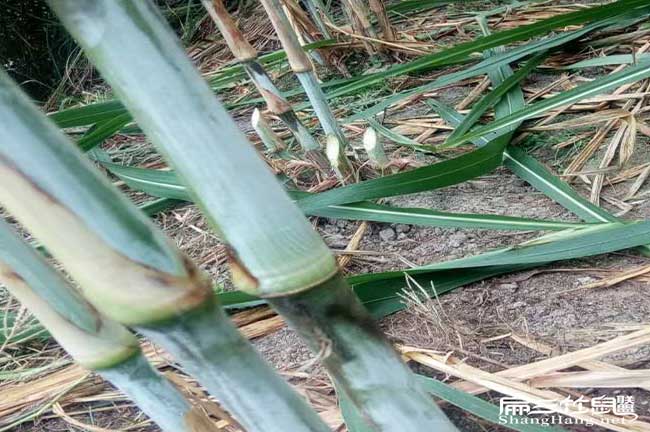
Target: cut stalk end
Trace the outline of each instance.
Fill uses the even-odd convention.
[[[282,139],[272,128],[265,117],[258,108],[255,108],[251,118],[251,122],[254,129],[269,152],[275,153],[286,150],[286,145]]]
[[[371,164],[375,168],[384,169],[389,165],[390,161],[386,155],[383,145],[374,128],[370,127],[364,132],[363,139],[363,144]]]
[[[351,163],[347,157],[337,137],[330,133],[327,137],[326,154],[335,173],[342,183],[353,182],[354,180],[354,170]]]
[[[111,320],[107,320],[89,305],[85,305],[87,313],[95,319],[96,327],[94,333],[82,329],[71,322],[52,308],[47,302],[32,290],[25,279],[2,261],[0,261],[0,282],[8,288],[10,293],[22,304],[29,309],[50,332],[61,346],[81,365],[92,370],[111,367],[139,353],[140,349],[136,338],[124,327]],[[61,279],[52,283],[65,283]]]

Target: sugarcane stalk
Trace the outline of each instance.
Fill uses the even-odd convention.
[[[304,1],[311,17],[314,22],[323,36],[323,37],[328,39],[332,38],[331,34],[323,18],[327,19],[331,24],[333,21],[327,9],[321,0],[306,0]]]
[[[18,237],[11,227],[0,219],[0,281],[21,304],[29,309],[32,313],[77,363],[100,374],[133,400],[154,422],[167,432],[215,432],[219,429],[198,410],[194,410],[181,393],[166,379],[153,369],[142,353],[137,340],[125,327],[102,315],[81,297],[74,288],[31,247]]]
[[[202,0],[203,5],[217,26],[234,56],[240,61],[249,77],[265,101],[270,112],[277,116],[288,128],[304,151],[306,158],[316,163],[319,168],[325,169],[329,166],[320,146],[297,116],[291,105],[282,95],[280,91],[275,85],[262,65],[258,62],[258,53],[249,43],[239,29],[225,7],[222,0]]]
[[[363,34],[369,37],[376,37],[376,33],[370,21],[369,16],[369,11],[367,6],[364,0],[345,0],[349,5],[352,10],[358,18],[359,21],[362,26]]]
[[[343,0],[344,9],[354,31],[362,36],[376,38],[376,34],[373,29],[368,17],[368,11],[363,1],[364,0]],[[362,43],[369,55],[376,55],[376,48],[368,41],[362,38]]]
[[[304,22],[298,23],[298,19],[302,18],[306,18],[306,15],[299,5],[296,4],[294,0],[282,0],[281,5],[282,5],[282,9],[293,31],[297,38],[300,45],[304,47],[307,44],[314,41],[313,38],[309,34]],[[325,62],[323,58],[320,54],[319,50],[313,50],[307,53],[308,57],[316,61],[319,65],[324,66]],[[311,23],[313,28],[313,23]]]
[[[0,204],[26,227],[64,267],[81,288],[87,300],[104,315],[134,328],[165,349],[239,420],[247,431],[328,431],[327,427],[299,395],[262,360],[216,304],[210,280],[165,237],[153,223],[99,173],[58,128],[37,109],[4,72],[0,72],[0,178]],[[55,1],[57,12],[66,18],[89,17],[93,33],[84,34],[93,38],[97,14],[116,24],[119,30],[109,31],[114,34],[127,31],[118,18],[102,8],[128,7],[131,2]],[[194,121],[181,122],[171,118],[169,124],[185,123],[188,129],[200,127]],[[165,84],[159,87],[160,97],[171,89]],[[134,41],[128,36],[123,36],[122,48]],[[166,102],[170,108],[176,104],[171,93]],[[137,6],[153,12],[148,5],[137,1]],[[77,13],[85,7],[89,15]],[[217,129],[222,125],[211,123],[210,127]]]
[[[300,40],[300,42],[303,46],[307,43],[312,43],[318,41],[313,35],[320,32],[318,28],[312,20],[310,16],[300,5],[298,0],[282,0],[285,9],[284,9]],[[322,66],[330,64],[331,54],[327,51],[319,49],[309,50],[308,54]]]
[[[288,320],[289,325],[296,329],[307,342],[334,379],[337,388],[343,392],[361,412],[366,422],[378,431],[417,431],[456,432],[455,428],[415,381],[412,373],[403,363],[351,289],[340,273],[325,282],[295,295],[269,298],[270,304]]]
[[[354,170],[350,162],[340,144],[336,136],[332,135],[328,135],[326,141],[326,153],[332,167],[336,175],[343,184],[354,182]]]
[[[394,29],[387,14],[383,0],[369,0],[369,4],[370,8],[376,17],[380,28],[382,32],[382,37],[385,41],[392,42],[398,39]]]
[[[340,128],[314,73],[311,63],[305,54],[293,30],[290,25],[279,0],[260,0],[264,7],[286,53],[290,66],[302,85],[326,135],[334,134],[344,148],[348,145],[347,139]]]
[[[300,5],[298,0],[281,0],[286,7],[285,11],[292,24],[296,23],[296,34],[301,37],[300,42],[304,44],[303,39],[308,43],[312,43],[318,40],[314,35],[320,33],[318,27],[311,18],[309,13],[304,10]],[[308,54],[322,65],[335,66],[345,77],[350,77],[349,71],[334,51],[326,49],[317,49],[313,50],[307,50]]]
[[[192,66],[170,30],[148,2],[96,0],[101,13],[92,13],[93,9],[75,6],[77,0],[52,0],[56,12],[84,48],[88,56],[134,116],[139,125],[193,192],[195,200],[227,244],[233,283],[241,290],[266,299],[277,306],[308,340],[313,350],[324,353],[323,361],[330,373],[373,426],[382,431],[456,431],[453,426],[419,386],[408,369],[379,330],[341,275],[331,252],[281,187],[224,108]],[[100,38],[91,37],[95,27],[105,29]],[[193,122],[177,121],[180,112]],[[180,334],[186,338],[193,333],[189,331]]]
[[[258,135],[269,152],[276,153],[285,150],[286,146],[284,142],[272,128],[264,116],[257,107],[255,108],[251,117],[251,124]]]

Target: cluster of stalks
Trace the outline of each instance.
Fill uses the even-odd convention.
[[[389,20],[384,4],[382,0],[369,0],[367,5],[364,0],[343,0],[344,10],[353,30],[356,35],[360,37],[364,47],[371,56],[377,54],[378,51],[382,51],[383,47],[379,42],[383,40],[387,42],[392,42],[396,40],[396,33]],[[381,31],[381,39],[371,21],[373,15]]]
[[[187,373],[195,377],[248,431],[328,431],[327,426],[298,394],[265,362],[236,329],[216,300],[210,280],[92,165],[68,138],[38,110],[4,72],[0,72],[0,204],[39,241],[80,287],[81,295],[6,226],[0,225],[0,277],[35,314],[78,362],[96,371],[122,389],[165,431],[210,431],[216,429],[206,417],[192,408],[173,386],[150,367],[128,326],[168,351]],[[189,61],[177,39],[151,0],[48,0],[51,7],[125,105],[145,134],[173,167],[228,248],[233,283],[238,289],[267,300],[303,336],[340,390],[375,431],[456,431],[454,427],[435,405],[370,317],[339,271],[333,255],[286,193]],[[355,176],[344,153],[350,147],[327,102],[312,68],[278,0],[261,0],[287,53],[289,63],[301,82],[327,136],[328,148],[323,152],[256,59],[257,53],[238,31],[220,0],[204,4],[265,100],[270,111],[287,125],[306,155],[324,170],[328,159],[342,179]],[[373,164],[382,169],[388,162],[372,131],[363,139]],[[255,122],[270,150],[283,151],[282,145],[258,111]],[[314,2],[312,9],[326,19],[321,2]]]
[[[281,120],[302,148],[305,158],[312,161],[323,171],[328,170],[330,166],[342,183],[354,182],[358,177],[346,153],[351,150],[348,141],[338,124],[317,79],[312,62],[304,52],[296,32],[294,32],[284,6],[279,0],[263,0],[262,2],[285,50],[290,66],[300,81],[314,109],[326,136],[324,153],[318,142],[305,127],[259,61],[257,52],[245,38],[228,12],[222,0],[201,0],[204,6],[217,26],[229,48],[235,57],[243,66],[249,77],[263,98],[270,113]],[[272,129],[264,114],[256,108],[250,121],[269,153],[283,152],[287,147],[281,138]],[[353,22],[359,21],[358,16],[362,16],[364,25],[359,31],[371,32],[373,37],[377,37],[368,18],[368,11],[363,1],[357,0],[348,0],[350,16],[354,18]],[[370,6],[377,16],[382,31],[394,40],[394,34],[382,2],[376,0],[370,2]],[[324,5],[319,1],[308,1],[309,9],[324,35],[328,35],[323,20],[332,20]],[[371,151],[368,155],[371,164],[383,168],[387,161],[381,143],[373,133]],[[377,162],[376,158],[380,158],[382,162]]]

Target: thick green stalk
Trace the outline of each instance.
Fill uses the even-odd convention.
[[[256,61],[247,61],[243,63],[244,68],[254,84],[263,97],[270,111],[278,117],[287,127],[291,132],[305,153],[306,158],[313,161],[322,169],[328,169],[328,164],[320,145],[314,138],[309,131],[302,123],[288,101],[286,101],[261,65]]]
[[[228,230],[217,228],[223,238],[232,248],[231,260],[235,266],[234,278],[242,285],[248,282],[251,292],[277,295],[303,290],[305,282],[325,281],[337,272],[335,261],[328,249],[314,233],[311,226],[280,187],[276,187],[276,179],[189,61],[175,36],[150,2],[70,0],[51,1],[52,7],[133,115],[142,129],[175,167],[185,184],[189,185],[196,202],[204,209],[211,209],[210,216]],[[300,220],[291,230],[277,230],[293,220]],[[203,155],[212,165],[196,163],[197,154]],[[275,246],[287,241],[287,235],[291,236],[289,245],[278,250]],[[265,208],[263,220],[256,213],[259,205]],[[98,28],[103,29],[99,38],[93,31]],[[248,260],[240,266],[236,264],[245,256]],[[233,179],[237,179],[237,189],[233,189]],[[260,184],[269,185],[260,191]],[[178,117],[181,110],[183,114],[183,121]]]
[[[66,136],[39,111],[4,73],[0,72],[0,175],[0,203],[38,239],[80,285],[86,297],[98,310],[111,318],[151,335],[155,342],[176,356],[177,360],[250,431],[326,431],[327,427],[300,397],[253,351],[239,348],[248,343],[231,325],[215,305],[211,282],[131,203],[101,175]],[[241,358],[240,363],[255,365],[233,377],[226,375],[219,364],[231,358],[230,348],[252,358]],[[170,327],[175,322],[196,327],[195,338],[178,338],[154,329]],[[198,311],[208,311],[209,318],[195,319]],[[273,398],[260,396],[260,387],[264,387]],[[97,2],[88,1],[86,5],[96,12]],[[63,1],[55,0],[57,6],[65,6]],[[259,409],[258,401],[264,403],[264,409]],[[103,29],[93,26],[93,31]]]
[[[271,305],[288,319],[290,325],[299,331],[336,381],[337,388],[343,390],[346,395],[361,412],[365,420],[377,431],[457,431],[454,427],[429,397],[383,335],[340,273],[325,283],[299,294],[269,299]]]
[[[153,369],[140,350],[137,339],[125,327],[102,315],[82,298],[73,287],[32,248],[19,238],[9,225],[0,219],[0,280],[17,299],[32,312],[66,351],[81,365],[97,372],[121,390],[164,430],[170,432],[184,431],[195,432],[194,426],[201,416],[199,412],[195,412],[183,396],[172,384]],[[205,427],[199,431],[216,431],[217,427],[204,417]]]
[[[203,0],[202,3],[219,29],[234,56],[240,61],[249,77],[264,99],[270,111],[281,119],[292,133],[309,158],[322,168],[327,168],[327,162],[318,143],[298,118],[290,103],[283,97],[280,91],[275,85],[264,68],[257,59],[259,54],[248,42],[226,10],[222,0]]]
[[[198,204],[229,245],[233,282],[241,289],[255,295],[276,300],[291,321],[299,325],[313,348],[330,341],[332,360],[326,363],[331,374],[350,393],[350,397],[378,429],[411,431],[434,430],[454,431],[454,427],[414,382],[407,367],[402,363],[340,275],[332,254],[282,188],[192,66],[173,34],[149,2],[105,1],[51,0],[55,11],[84,48],[87,54],[132,113],[139,125],[163,153],[192,191]],[[173,339],[189,337],[197,330],[185,328],[171,333]],[[318,336],[318,328],[324,328],[326,338]],[[98,28],[103,30],[99,36],[93,31]],[[294,301],[299,307],[287,307]]]
[[[225,406],[234,412],[246,430],[257,431],[310,431],[324,432],[329,430],[299,396],[291,391],[279,375],[272,374],[268,366],[257,354],[253,347],[241,335],[229,320],[222,308],[217,306],[214,300],[180,317],[150,326],[145,325],[138,328],[142,333],[153,340],[178,341],[178,343],[168,344],[166,348],[174,357],[184,359],[183,367],[203,383],[212,383],[207,388]],[[218,364],[213,367],[205,369],[205,365],[213,362],[218,358]],[[239,388],[243,382],[246,387],[244,391]],[[251,377],[260,373],[259,379]],[[192,341],[191,345],[184,341]]]
[[[300,44],[291,26],[279,0],[260,0],[272,23],[286,53],[290,65],[305,90],[307,96],[313,107],[326,135],[334,134],[343,148],[347,147],[347,140],[340,127],[327,101],[324,93],[315,75],[311,64]]]

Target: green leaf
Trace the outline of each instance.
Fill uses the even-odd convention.
[[[555,96],[533,104],[502,118],[496,120],[484,126],[477,128],[466,134],[444,143],[441,147],[451,147],[459,145],[490,132],[494,132],[506,127],[514,125],[522,121],[541,114],[552,109],[571,104],[583,99],[598,95],[622,85],[650,77],[650,67],[644,64],[640,64],[629,68],[623,71],[603,77],[579,86]]]
[[[527,77],[529,73],[543,61],[547,55],[545,51],[537,54],[515,73],[508,77],[499,84],[490,92],[473,106],[471,110],[461,123],[456,126],[453,131],[448,137],[446,142],[451,141],[464,134],[470,130],[472,126],[476,123],[487,110],[501,100],[514,87],[522,80]]]
[[[37,320],[32,320],[28,323],[21,323],[16,320],[17,314],[11,310],[3,309],[0,313],[0,344],[3,346],[9,346],[17,344],[25,345],[30,341],[35,339],[40,343],[44,343],[51,339],[50,333],[39,324]]]
[[[317,209],[333,205],[344,204],[366,200],[413,193],[431,190],[459,183],[489,172],[501,165],[503,149],[509,140],[510,136],[503,136],[478,149],[454,158],[424,167],[405,172],[365,181],[324,192],[303,199],[300,204],[303,210],[308,213]]]
[[[132,116],[127,112],[126,112],[99,123],[87,131],[87,133],[76,143],[82,151],[86,151],[90,150],[115,134],[128,124],[132,122]]]
[[[503,424],[498,420],[501,414],[499,407],[480,398],[459,390],[432,378],[416,374],[416,378],[426,391],[437,397],[446,401],[476,416],[510,429],[522,432],[560,432],[565,430],[563,428],[533,424],[519,423],[509,423]]]
[[[450,61],[454,61],[465,58],[473,53],[481,52],[487,49],[531,38],[548,32],[554,29],[601,20],[611,21],[611,17],[621,14],[626,14],[636,8],[640,9],[647,5],[646,0],[618,0],[620,1],[605,5],[565,14],[553,17],[530,24],[503,31],[468,42],[459,44],[453,47],[434,54],[426,55],[408,63],[394,66],[385,71],[369,75],[353,84],[339,89],[331,94],[330,97],[340,96],[383,81],[387,78],[427,69]]]
[[[253,307],[266,304],[266,301],[250,294],[245,293],[241,291],[230,291],[228,292],[220,292],[216,294],[217,298],[224,308],[229,309],[240,309]]]
[[[618,219],[601,208],[593,204],[581,196],[569,185],[553,174],[542,164],[535,159],[516,147],[509,145],[504,152],[504,165],[511,170],[519,177],[529,183],[538,190],[575,214],[588,222],[614,222]],[[430,106],[446,121],[453,126],[459,124],[464,117],[450,107],[434,100],[427,100],[426,103]],[[486,145],[495,134],[488,134],[471,140],[474,144],[480,147]],[[499,115],[497,104],[497,117]]]
[[[338,397],[339,405],[343,419],[347,428],[348,432],[374,432],[375,430],[370,427],[356,408],[345,394],[337,388],[336,393]]]
[[[553,174],[542,164],[522,150],[510,145],[504,150],[504,165],[519,177],[527,182],[553,200],[583,219],[588,222],[617,222],[619,219],[581,196],[569,185]],[[500,119],[524,108],[525,104],[523,94],[520,88],[514,87],[496,106],[496,118]],[[429,100],[426,102],[446,121],[453,126],[462,122],[463,116],[451,108],[437,101]],[[503,65],[498,70],[490,72],[490,78],[496,86],[505,80],[512,72],[508,65]],[[495,137],[495,132],[471,140],[474,144],[480,147],[486,144]],[[645,255],[650,255],[650,247],[644,245],[637,249]],[[513,130],[521,123],[515,123],[508,130]]]
[[[126,110],[120,102],[116,100],[112,100],[107,102],[95,103],[81,107],[77,107],[63,110],[50,114],[49,118],[55,122],[59,127],[64,128],[83,126],[108,121],[117,116],[125,114]]]
[[[580,195],[568,184],[553,174],[542,164],[534,158],[526,154],[526,152],[514,146],[509,146],[504,153],[505,159],[504,165],[514,172],[516,175],[529,183],[538,190],[579,217],[588,222],[615,222],[620,220],[605,210],[595,205]]]
[[[440,212],[432,210],[419,208],[400,208],[366,202],[356,203],[338,206],[330,206],[322,209],[311,211],[310,215],[339,219],[360,220],[388,223],[395,223],[425,226],[448,227],[501,230],[558,230],[584,227],[584,224],[553,221],[545,221],[505,216]],[[296,203],[301,207],[301,200]]]
[[[185,186],[181,184],[180,180],[175,172],[131,167],[105,162],[101,162],[109,171],[118,177],[133,189],[145,192],[148,194],[156,197],[188,201],[193,201]]]
[[[622,54],[602,56],[580,61],[560,68],[558,69],[569,70],[607,66],[610,65],[633,64],[636,62],[641,63],[647,63],[650,59],[650,53],[641,53],[633,55],[627,54]]]
[[[369,202],[359,202],[343,205],[336,205],[310,211],[308,215],[340,219],[372,221],[376,222],[409,224],[425,226],[472,228],[512,230],[560,230],[570,228],[581,228],[586,224],[556,221],[545,221],[532,219],[493,215],[468,214],[450,213],[418,208],[402,208],[376,204]],[[122,166],[103,162],[103,165],[132,188],[157,197],[161,197],[170,200],[165,205],[175,205],[178,200],[192,201],[192,199],[173,171],[164,171]],[[302,208],[303,200],[312,194],[296,191],[288,191],[292,198],[296,199],[298,206]]]
[[[149,216],[153,216],[159,213],[178,206],[182,204],[184,201],[165,198],[160,198],[155,200],[148,202],[138,206],[139,209]]]
[[[590,24],[580,30],[564,33],[518,47],[507,51],[501,54],[489,57],[479,63],[454,73],[444,75],[427,84],[395,94],[372,106],[347,118],[344,122],[350,122],[371,117],[383,111],[392,105],[405,99],[428,92],[443,86],[452,84],[468,78],[488,73],[498,66],[511,63],[529,55],[542,51],[552,49],[578,39],[586,34],[609,24],[614,21],[610,20]],[[354,85],[354,91],[359,91],[367,86],[359,79]],[[328,97],[338,96],[345,87],[329,93]]]
[[[515,85],[495,104],[495,114],[496,118],[500,118],[510,114],[518,109],[522,109],[525,105],[524,94],[519,85]],[[514,73],[509,64],[504,64],[499,65],[492,69],[488,70],[487,74],[494,87],[499,86],[511,77]],[[492,34],[488,23],[486,17],[479,17],[477,20],[481,29],[485,35]],[[485,58],[497,55],[506,50],[502,47],[497,47],[484,53]],[[520,126],[520,122],[505,129],[510,132],[514,132]]]
[[[566,233],[555,233],[563,236],[554,238],[537,239],[538,243],[530,242],[526,245],[516,246],[465,258],[399,271],[376,273],[353,276],[348,279],[358,296],[375,316],[384,316],[405,308],[400,299],[399,293],[406,285],[403,275],[408,274],[418,283],[426,288],[435,286],[435,293],[439,295],[466,284],[502,274],[533,268],[557,260],[571,259],[601,254],[638,246],[650,242],[650,222],[638,222],[627,225],[613,223]],[[538,241],[548,241],[543,244]]]
[[[543,263],[602,254],[630,248],[650,242],[650,221],[641,221],[624,224],[616,223],[599,224],[577,230],[570,230],[553,233],[518,245],[485,253],[475,256],[420,267],[420,269],[454,269],[474,267]]]

